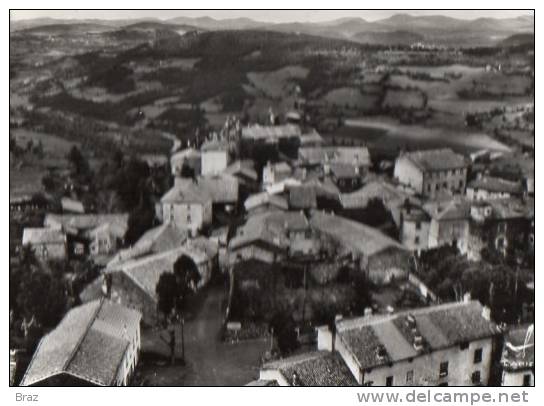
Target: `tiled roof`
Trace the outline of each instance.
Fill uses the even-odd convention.
[[[289,205],[291,209],[315,209],[317,206],[317,197],[316,188],[312,185],[300,185],[300,186],[289,187]]]
[[[213,203],[235,203],[238,201],[239,193],[239,182],[237,178],[228,174],[219,174],[221,175],[205,176],[198,177],[197,186],[205,193],[211,196]]]
[[[468,302],[457,302],[405,311],[390,315],[384,315],[370,316],[337,322],[336,329],[338,337],[346,346],[363,369],[371,368],[415,357],[426,351],[434,351],[454,346],[466,342],[492,337],[500,332],[496,325],[483,316],[483,307],[477,300]],[[423,349],[416,348],[413,344],[416,334],[422,337]],[[408,324],[408,318],[412,318],[414,322],[413,326]]]
[[[286,358],[281,360],[268,363],[263,366],[263,370],[278,370],[291,385],[308,386],[357,386],[357,382],[342,358],[338,353],[326,351],[316,351]],[[296,382],[293,382],[293,375],[296,375]]]
[[[288,210],[288,203],[286,199],[281,195],[274,194],[270,194],[266,192],[259,192],[261,193],[254,194],[248,197],[244,203],[245,211],[249,211],[261,206],[268,204],[283,210]]]
[[[108,224],[112,234],[120,238],[123,238],[128,228],[128,221],[129,215],[126,213],[122,213],[118,214],[47,214],[44,220],[44,226],[53,228],[60,227],[66,230],[72,230],[77,232],[86,231],[90,231],[101,226]]]
[[[256,125],[242,128],[242,138],[252,139],[257,140],[277,140],[281,138],[294,137],[299,137],[301,134],[301,130],[298,125],[290,124],[285,125],[269,126],[264,126]]]
[[[162,203],[178,204],[195,203],[205,204],[212,201],[212,197],[208,191],[203,190],[193,182],[189,180],[190,181],[176,183],[161,199]]]
[[[401,156],[407,158],[421,169],[430,171],[463,168],[467,167],[467,162],[463,156],[455,153],[449,148],[442,149],[428,150],[405,153]]]
[[[512,182],[499,178],[486,176],[479,179],[476,179],[470,182],[467,187],[475,189],[480,189],[485,190],[491,192],[499,192],[513,194],[521,194],[523,189],[522,184],[518,182]]]
[[[448,199],[442,200],[430,201],[424,204],[424,209],[433,219],[441,221],[454,220],[468,220],[470,217],[470,213],[471,203],[463,199]]]
[[[196,241],[174,249],[118,263],[113,264],[106,269],[106,273],[123,272],[152,299],[156,300],[156,286],[162,273],[173,270],[173,266],[180,257],[184,255],[192,259],[197,266],[211,260],[211,256],[212,251],[208,246]]]
[[[228,174],[235,175],[233,176],[241,175],[245,177],[254,181],[258,181],[258,175],[254,167],[254,162],[251,160],[238,160],[233,163],[226,168],[224,172]]]
[[[393,185],[382,180],[374,180],[367,183],[360,189],[351,193],[340,195],[340,200],[344,208],[348,209],[361,208],[365,208],[370,200],[378,199],[384,203],[388,208],[391,202],[402,202],[407,198],[413,198],[409,194],[398,189]]]
[[[305,147],[299,148],[298,155],[299,161],[304,164],[311,165],[321,164],[327,161],[332,162],[340,162],[352,164],[356,164],[360,166],[368,166],[371,164],[369,150],[365,147]]]
[[[22,245],[33,244],[60,244],[66,242],[66,236],[62,230],[46,228],[24,228],[23,234]]]
[[[309,227],[308,221],[302,212],[269,211],[267,212],[254,214],[249,217],[244,225],[238,229],[235,237],[230,241],[229,248],[235,249],[257,241],[264,241],[280,248],[287,248],[289,244],[287,236],[288,231],[297,230],[303,230]]]
[[[493,217],[497,219],[529,218],[534,216],[534,199],[529,199],[525,202],[520,199],[514,198],[508,198],[504,199],[495,199],[487,201],[487,202],[492,208]]]
[[[313,211],[310,218],[310,223],[312,227],[317,229],[321,232],[330,236],[351,250],[362,254],[368,258],[373,255],[383,251],[389,248],[395,248],[403,251],[407,251],[401,244],[387,236],[378,230],[369,226],[350,220],[340,216],[328,214],[320,211]]]
[[[101,299],[93,301],[77,307],[69,311],[58,326],[41,340],[20,385],[25,386],[36,384],[52,376],[62,373],[69,373],[94,384],[106,386],[113,384],[119,366],[132,337],[126,334],[134,334],[139,325],[141,317],[140,313],[109,301]]]
[[[170,223],[165,223],[146,231],[132,247],[127,249],[121,250],[116,254],[108,264],[108,266],[134,258],[153,253],[158,253],[170,250],[180,246],[187,240],[188,233],[179,229],[179,228]]]

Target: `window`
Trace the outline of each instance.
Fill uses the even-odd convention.
[[[417,221],[415,225],[416,230],[420,230],[421,228],[421,222],[419,221]]]
[[[531,383],[531,374],[525,374],[523,377],[523,386],[532,386]]]
[[[440,363],[440,370],[439,375],[440,377],[444,377],[448,376],[448,368],[449,364],[447,361],[445,362]]]
[[[482,350],[481,348],[474,350],[474,363],[476,364],[481,362],[482,360]]]
[[[427,188],[428,192],[431,192],[431,185],[429,184],[428,183]]]
[[[473,384],[477,384],[481,383],[481,378],[480,371],[474,371],[471,376],[471,380]]]
[[[463,181],[461,181],[463,180],[459,181],[459,188],[462,189],[463,187]]]
[[[412,370],[408,370],[406,374],[406,384],[409,385],[413,385],[414,375],[414,371]]]
[[[460,349],[463,350],[467,349],[469,347],[469,343],[467,342],[464,342],[460,343]]]
[[[385,386],[393,386],[393,376],[390,376],[386,377],[386,382]]]
[[[448,183],[446,182],[443,183],[443,188],[446,189],[448,188]]]
[[[414,242],[415,244],[419,244],[420,243],[420,239],[419,236],[415,236]]]

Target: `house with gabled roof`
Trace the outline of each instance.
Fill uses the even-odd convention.
[[[488,384],[491,370],[494,341],[502,333],[490,319],[489,309],[477,302],[468,299],[462,302],[449,303],[383,315],[369,315],[353,319],[337,320],[333,331],[326,326],[318,328],[318,350],[335,351],[339,353],[359,385],[368,386],[476,386]]]
[[[370,280],[377,284],[386,284],[395,279],[406,280],[411,267],[412,259],[412,253],[398,242],[387,236],[379,230],[361,223],[336,215],[314,210],[309,217],[310,226],[320,234],[322,238],[329,238],[339,244],[342,250],[348,254]]]
[[[181,246],[169,250],[109,264],[104,271],[106,277],[110,279],[110,289],[107,293],[111,299],[126,306],[137,309],[142,313],[144,322],[151,325],[157,320],[157,300],[156,287],[162,273],[174,271],[174,265],[183,255],[192,260],[200,276],[196,289],[203,287],[208,283],[217,264],[218,253],[219,249],[218,244],[203,237],[199,237],[187,241]]]
[[[213,199],[211,195],[208,191],[201,188],[191,179],[176,178],[174,186],[164,195],[156,206],[156,214],[160,221],[164,223],[171,222],[177,227],[182,230],[188,230],[195,233],[212,223],[212,209]]]
[[[468,165],[467,160],[461,155],[454,152],[450,148],[427,150],[401,153],[395,163],[394,176],[401,184],[409,186],[421,195],[432,198],[443,195],[464,194],[466,184]]]
[[[124,386],[128,384],[138,361],[140,346],[140,325],[141,315],[138,311],[130,309],[106,299],[99,299],[71,309],[56,328],[42,338],[32,358],[20,386]]]

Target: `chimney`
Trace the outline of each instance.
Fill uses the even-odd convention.
[[[488,306],[484,306],[482,310],[482,316],[485,320],[490,321],[491,321],[491,310]]]

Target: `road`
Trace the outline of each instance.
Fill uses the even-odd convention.
[[[221,287],[209,287],[202,295],[190,308],[191,313],[190,318],[185,324],[185,358],[186,364],[173,366],[167,365],[159,366],[148,363],[139,368],[139,372],[145,377],[146,385],[199,386],[239,386],[257,378],[261,356],[267,347],[267,341],[263,339],[247,341],[235,344],[223,343],[219,338],[223,314],[223,304],[226,294]],[[164,355],[168,354],[168,347],[155,335],[143,334],[142,341],[144,350],[151,349]],[[181,344],[178,338],[177,347],[177,354],[181,354]],[[142,376],[136,379],[141,382]]]

